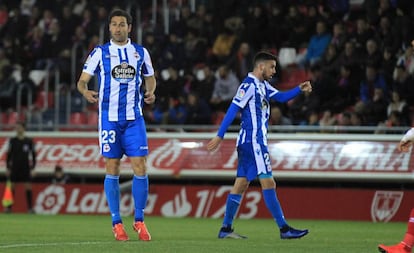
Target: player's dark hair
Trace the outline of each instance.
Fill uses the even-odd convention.
[[[16,124],[17,125],[22,126],[25,130],[26,128],[26,122],[22,121],[17,121]]]
[[[108,23],[110,23],[112,18],[116,16],[118,16],[125,17],[127,21],[127,22],[128,25],[132,24],[132,16],[127,12],[123,10],[119,9],[114,9],[110,14],[109,16]]]
[[[262,52],[258,52],[254,57],[253,63],[255,67],[259,62],[272,60],[273,61],[277,61],[277,57],[269,52],[261,51]]]

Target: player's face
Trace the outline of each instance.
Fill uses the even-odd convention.
[[[276,61],[270,60],[263,62],[263,68],[262,75],[263,79],[269,81],[273,76],[276,72]]]
[[[131,25],[128,25],[127,20],[125,17],[119,16],[113,16],[109,25],[109,30],[113,41],[118,44],[125,44],[127,41],[129,32],[131,31]]]
[[[21,135],[23,135],[25,130],[23,126],[19,124],[17,124],[15,128],[16,132],[16,134],[20,136]]]

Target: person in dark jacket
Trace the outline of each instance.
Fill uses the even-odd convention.
[[[34,213],[32,206],[32,187],[31,183],[34,175],[34,169],[36,165],[36,158],[35,145],[33,140],[25,135],[25,123],[19,121],[16,125],[16,136],[11,138],[9,141],[7,155],[7,166],[6,175],[10,180],[12,184],[12,188],[13,192],[16,183],[24,183],[26,195],[26,199],[27,207],[29,213]],[[11,206],[9,206],[5,212],[11,212]]]

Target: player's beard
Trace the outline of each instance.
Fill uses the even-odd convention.
[[[262,76],[263,80],[268,81],[272,79],[272,75],[268,75],[266,72],[263,72]]]
[[[111,36],[113,41],[117,43],[122,44],[126,43],[126,42],[128,38],[128,36],[123,34],[119,34],[119,35],[112,34],[112,36]]]

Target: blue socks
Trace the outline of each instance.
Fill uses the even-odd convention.
[[[132,183],[132,193],[134,201],[135,211],[135,222],[144,220],[144,210],[147,202],[148,196],[148,177],[147,175],[143,176],[140,176],[134,175]]]
[[[277,197],[276,190],[274,189],[264,189],[263,192],[262,190],[265,203],[268,209],[271,213],[277,224],[279,228],[281,228],[287,225],[281,206]]]
[[[242,195],[238,194],[229,194],[227,198],[226,205],[226,209],[222,226],[226,228],[231,228],[234,218],[235,215],[239,207]]]
[[[119,180],[119,176],[113,175],[108,175],[108,173],[105,177],[104,182],[104,190],[105,192],[108,205],[111,214],[112,220],[112,225],[114,226],[115,224],[122,223],[122,220],[120,214],[120,199]]]

